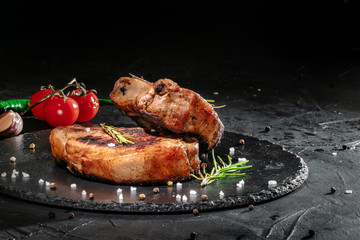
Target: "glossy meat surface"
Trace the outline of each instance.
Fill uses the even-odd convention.
[[[52,153],[57,162],[65,165],[70,172],[83,176],[97,180],[119,184],[141,184],[164,183],[170,180],[175,181],[183,180],[189,178],[191,173],[198,170],[200,162],[199,157],[199,148],[197,139],[188,137],[184,138],[173,136],[157,136],[146,133],[143,128],[118,128],[126,134],[133,135],[133,140],[134,144],[129,144],[125,145],[118,143],[98,126],[87,128],[77,125],[63,127],[58,127],[52,130],[50,136],[50,140]]]
[[[115,84],[113,90],[110,95],[110,98],[119,109],[125,114],[129,116],[141,126],[146,128],[159,130],[166,129],[178,134],[186,133],[197,137],[206,144],[209,149],[217,146],[221,139],[224,130],[224,126],[214,109],[209,103],[198,94],[188,89],[179,87],[178,84],[169,79],[161,79],[153,83],[136,78],[122,77]]]

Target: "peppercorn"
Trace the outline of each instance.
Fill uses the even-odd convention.
[[[254,207],[251,203],[248,207],[248,208],[251,212],[254,208]]]
[[[199,215],[199,211],[197,209],[193,209],[193,214],[195,215]]]
[[[190,239],[195,239],[197,237],[197,233],[196,232],[192,232],[190,235]]]
[[[270,126],[266,126],[265,129],[266,133],[267,132],[271,130],[271,127]]]
[[[50,189],[51,189],[55,190],[56,188],[56,183],[52,182],[50,184]]]
[[[12,156],[11,158],[10,156],[10,160],[13,164],[16,160],[16,157]]]
[[[332,192],[330,193],[335,193],[336,189],[335,187],[331,187],[330,191]]]
[[[146,197],[146,195],[142,193],[142,194],[139,195],[139,198],[140,200],[144,200]]]
[[[56,214],[54,213],[56,212],[50,211],[48,213],[49,218],[55,218]]]
[[[343,150],[346,150],[347,148],[346,144],[345,146],[344,144],[342,147]]]
[[[245,144],[245,140],[241,139],[240,138],[239,143],[240,145],[244,145]]]
[[[168,181],[167,184],[169,186],[173,186],[173,182],[172,181]]]
[[[153,189],[153,193],[159,193],[159,189],[160,188],[156,187]]]
[[[89,193],[89,199],[92,200],[94,199],[94,194],[93,193]]]
[[[35,149],[35,144],[33,143],[32,142],[29,146],[30,149]]]
[[[309,231],[309,236],[312,237],[315,235],[315,231],[311,229]]]
[[[208,200],[208,196],[206,194],[202,194],[204,195],[201,195],[201,200],[203,201],[207,201]]]
[[[72,212],[69,212],[68,215],[68,219],[73,219],[75,216],[76,215]]]

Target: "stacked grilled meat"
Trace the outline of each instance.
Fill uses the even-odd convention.
[[[110,95],[111,99],[121,112],[131,117],[141,127],[135,128],[117,128],[123,132],[133,136],[132,140],[135,144],[122,144],[118,143],[98,126],[87,128],[77,125],[56,128],[51,132],[50,139],[53,155],[57,162],[66,165],[67,169],[73,173],[99,180],[119,184],[141,184],[164,183],[170,180],[177,181],[189,178],[191,173],[197,171],[200,167],[198,138],[208,149],[215,147],[220,141],[224,127],[217,114],[209,103],[198,94],[190,90],[180,87],[170,79],[161,79],[153,83],[134,77],[122,77],[115,83],[114,88]]]

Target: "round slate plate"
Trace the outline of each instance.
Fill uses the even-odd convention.
[[[282,196],[294,190],[304,182],[308,175],[308,168],[302,159],[277,145],[251,137],[225,131],[221,145],[215,149],[215,153],[225,159],[231,147],[235,147],[234,162],[239,158],[247,158],[252,168],[244,170],[246,176],[229,177],[218,181],[204,187],[200,187],[200,181],[194,179],[182,182],[182,187],[175,184],[170,187],[166,185],[140,186],[114,185],[92,181],[80,178],[71,174],[67,170],[56,165],[53,157],[48,139],[50,129],[26,133],[17,136],[0,140],[0,173],[6,173],[6,176],[0,176],[0,192],[17,198],[47,205],[86,210],[101,211],[145,213],[158,213],[185,212],[191,211],[195,208],[201,211],[222,209],[235,207],[246,206],[251,203],[258,203]],[[45,182],[56,182],[57,190],[51,190]],[[276,187],[268,187],[268,181],[274,179],[277,183]],[[139,193],[143,193],[147,196],[145,200],[139,200]],[[207,194],[208,201],[201,201],[201,194]],[[11,156],[16,156],[16,162],[12,164],[9,160]],[[237,183],[243,179],[245,183],[243,187],[238,187]],[[153,187],[158,187],[160,191],[157,195],[153,193]],[[244,139],[246,144],[242,146],[238,144],[239,139]],[[35,143],[36,150],[29,149],[30,143]],[[89,201],[89,193],[94,193],[94,199]],[[118,188],[122,190],[122,199],[119,198]],[[20,173],[12,177],[14,169]],[[28,173],[30,177],[24,177],[22,173]],[[197,194],[190,194],[190,190],[194,190]],[[39,183],[40,179],[45,180],[44,184]],[[76,184],[76,188],[71,188],[71,184]],[[87,195],[82,194],[84,189]],[[224,195],[218,194],[222,191]]]

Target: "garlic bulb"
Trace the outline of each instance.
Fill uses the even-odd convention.
[[[0,136],[13,136],[17,135],[22,131],[23,127],[23,121],[21,117],[18,113],[14,112],[11,110],[8,111],[0,115]]]

